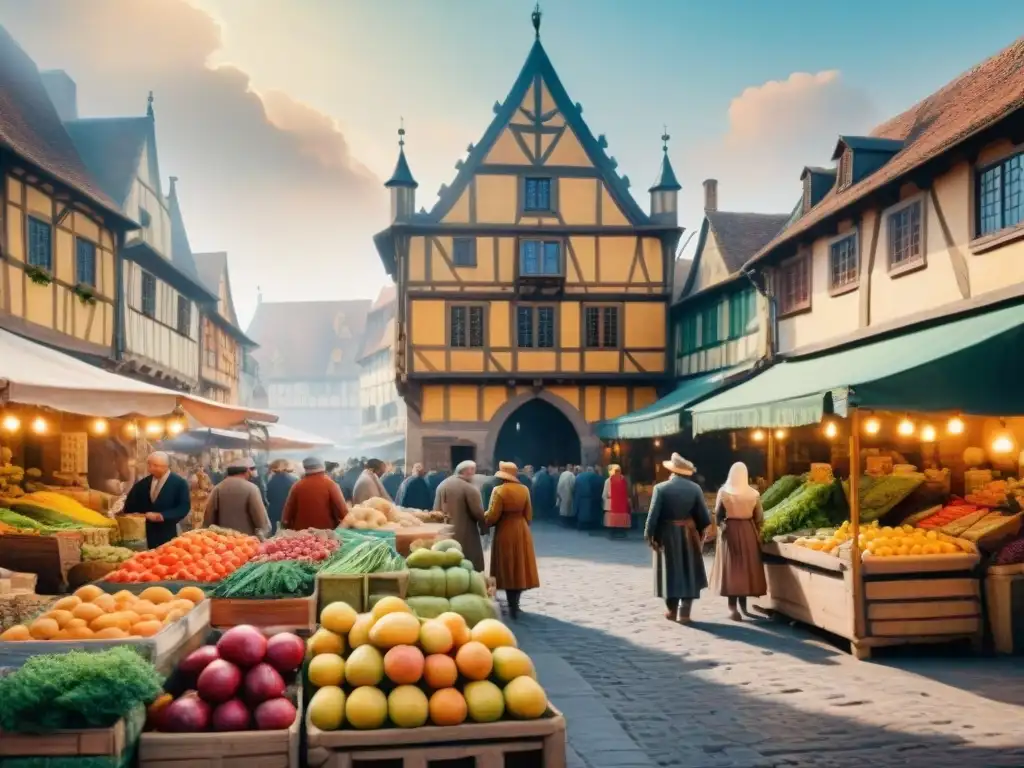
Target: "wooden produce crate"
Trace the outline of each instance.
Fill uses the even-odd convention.
[[[363,612],[366,608],[367,595],[366,590],[366,576],[361,574],[348,575],[344,574],[327,574],[319,573],[316,578],[316,587],[314,595],[315,608],[317,618],[325,605],[333,602],[342,601],[347,603],[358,612]]]
[[[407,595],[409,579],[409,572],[407,571],[374,573],[366,575],[366,599],[376,595],[392,595],[404,599]]]
[[[436,541],[453,537],[454,530],[451,525],[444,523],[424,523],[420,525],[397,529],[395,533],[396,539],[395,545],[399,554],[406,556],[410,553],[410,547],[413,542],[422,539],[430,541]]]
[[[304,718],[302,690],[296,690],[297,716],[291,727],[285,730],[181,734],[150,732],[143,733],[139,742],[138,757],[138,768],[300,768],[300,749],[301,727]]]
[[[74,533],[64,533],[54,536],[12,535],[0,536],[0,567],[16,571],[36,574],[38,578],[38,591],[43,594],[58,594],[66,583],[68,571],[75,565],[81,562],[81,535]]]
[[[131,761],[146,719],[145,708],[140,706],[109,728],[100,729],[62,730],[44,734],[25,734],[0,732],[0,763],[9,758],[107,758],[104,762],[113,768]]]
[[[268,599],[236,599],[210,598],[210,625],[216,628],[228,628],[242,624],[247,624],[259,627],[273,627],[282,631],[290,629],[305,630],[311,629],[317,621],[315,597]]]
[[[171,581],[164,581],[133,583],[118,583],[105,581],[95,581],[95,585],[108,594],[114,594],[123,590],[138,595],[148,588],[153,587],[163,587],[175,594],[185,587],[197,587],[205,592],[214,586],[215,582]]]
[[[0,642],[0,667],[20,667],[32,656],[43,654],[66,653],[73,650],[100,652],[116,646],[131,646],[152,662],[159,672],[167,674],[184,654],[198,647],[209,628],[210,609],[209,600],[204,600],[185,616],[167,626],[152,637],[102,640],[89,640]]]
[[[312,768],[427,768],[433,764],[446,765],[445,761],[480,768],[500,768],[507,765],[534,768],[566,768],[565,719],[558,710],[549,706],[549,712],[541,719],[530,721],[505,720],[487,724],[468,723],[457,726],[427,726],[411,729],[389,728],[369,731],[343,730],[328,732],[318,729],[307,721],[307,764]]]

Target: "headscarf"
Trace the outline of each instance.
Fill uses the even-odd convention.
[[[719,491],[719,497],[723,493],[727,493],[735,497],[753,503],[761,496],[758,491],[750,485],[747,466],[742,462],[736,462],[731,467],[726,481]]]

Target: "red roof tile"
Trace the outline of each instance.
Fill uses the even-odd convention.
[[[871,136],[904,141],[904,148],[879,170],[841,192],[831,191],[810,211],[798,219],[758,252],[749,263],[760,261],[781,245],[792,241],[815,225],[841,213],[846,207],[947,152],[974,134],[996,123],[1024,106],[1024,37],[994,56],[981,63],[909,109],[877,127]]]
[[[0,24],[0,148],[5,148],[51,177],[82,195],[108,213],[113,214],[120,220],[128,222],[120,208],[100,187],[86,169],[45,88],[35,63]]]

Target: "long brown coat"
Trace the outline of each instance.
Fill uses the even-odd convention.
[[[454,538],[461,544],[465,558],[471,561],[477,571],[484,571],[484,558],[479,526],[486,520],[480,492],[470,481],[454,475],[444,480],[437,489],[435,507],[445,514],[454,529]]]
[[[497,588],[505,590],[524,590],[538,588],[540,584],[532,537],[528,523],[532,520],[532,508],[529,489],[521,483],[504,482],[493,490],[485,522],[496,527],[491,548],[491,575],[495,578]]]

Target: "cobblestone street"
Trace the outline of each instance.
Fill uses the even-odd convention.
[[[633,531],[632,540],[616,541],[541,524],[533,527],[543,588],[523,595],[524,615],[515,627],[522,644],[535,658],[550,697],[569,719],[570,765],[597,768],[660,766],[708,767],[791,766],[822,768],[853,766],[922,766],[1024,766],[1024,665],[1018,660],[967,657],[959,648],[926,656],[893,652],[869,662],[856,662],[849,654],[803,628],[769,620],[729,622],[724,599],[706,597],[694,606],[695,625],[687,628],[664,620],[662,603],[653,597],[649,552]]]

